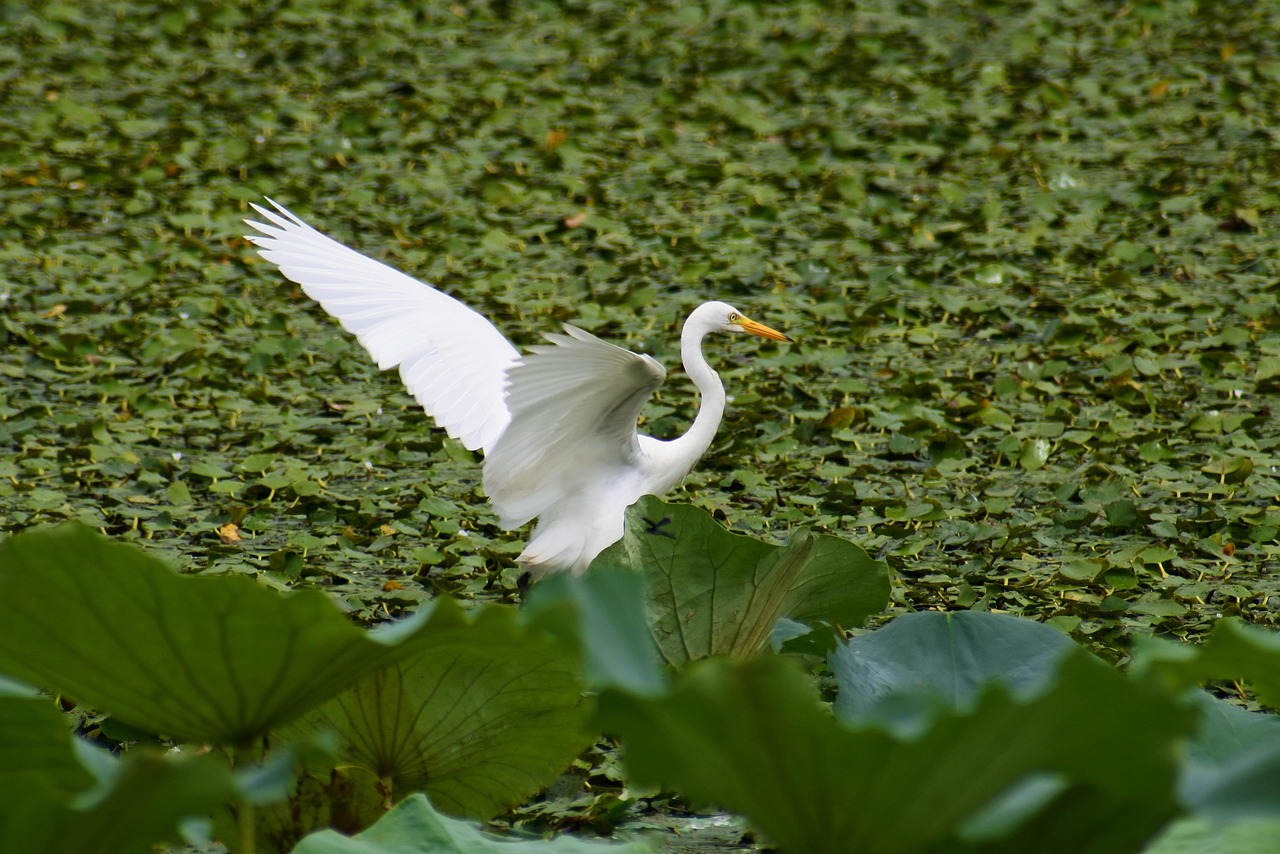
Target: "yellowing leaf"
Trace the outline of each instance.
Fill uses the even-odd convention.
[[[568,133],[562,129],[553,129],[547,133],[544,142],[545,147],[549,151],[553,151],[568,139]]]

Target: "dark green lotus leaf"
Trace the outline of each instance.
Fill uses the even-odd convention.
[[[1179,789],[1183,802],[1195,815],[1222,823],[1246,819],[1280,817],[1280,716],[1249,711],[1197,690],[1191,696],[1191,702],[1201,713],[1195,738],[1188,745]]]
[[[114,543],[85,527],[70,523],[13,536],[0,543],[0,671],[76,698],[141,729],[185,740],[240,744],[294,718],[407,652],[400,643],[430,621],[427,612],[384,631],[366,632],[351,624],[322,592],[308,590],[283,595],[242,576],[184,577],[134,546]]]
[[[1198,647],[1159,639],[1142,638],[1135,651],[1134,668],[1140,672],[1154,671],[1162,674],[1175,685],[1185,686],[1198,685],[1211,680],[1243,680],[1252,687],[1261,701],[1270,707],[1280,709],[1280,633],[1248,624],[1236,617],[1218,620],[1206,641]]]
[[[450,603],[438,611],[430,632],[411,641],[415,655],[382,669],[308,714],[302,723],[307,729],[335,729],[343,745],[340,765],[350,773],[363,771],[393,799],[411,791],[423,791],[451,814],[486,819],[553,782],[577,754],[590,745],[595,735],[586,724],[591,708],[584,702],[578,646],[554,635],[508,606],[488,606],[469,618]]]
[[[209,815],[240,794],[234,777],[224,764],[210,756],[175,756],[141,753],[124,758],[107,791],[87,808],[62,813],[66,834],[60,844],[66,852],[100,851],[125,852],[150,852],[157,842],[178,840],[178,825],[187,818]]]
[[[822,706],[808,677],[786,660],[768,656],[738,664],[719,659],[695,664],[679,677],[670,697],[645,701],[611,690],[601,697],[602,720],[625,741],[627,766],[637,783],[674,787],[690,798],[743,813],[781,850],[816,852],[907,852],[933,850],[943,844],[995,849],[1043,816],[1059,833],[1066,830],[1054,821],[1053,805],[1080,802],[1076,815],[1086,814],[1104,800],[1123,805],[1124,821],[1089,825],[1070,839],[1075,851],[1128,851],[1176,813],[1174,747],[1190,725],[1190,718],[1161,690],[1129,679],[1081,651],[1064,656],[1054,679],[1035,698],[1016,697],[998,683],[987,688],[968,712],[938,715],[924,731],[907,740],[876,726],[852,726],[839,722]],[[1032,804],[1018,822],[972,823],[986,810],[1000,817],[1003,799],[1031,796]]]
[[[6,689],[0,696],[0,851],[70,854],[98,851],[127,854],[151,852],[157,843],[179,840],[178,826],[188,818],[212,814],[240,792],[232,774],[223,764],[209,756],[159,755],[142,749],[119,759],[104,750],[73,737],[49,698]]]
[[[581,637],[584,674],[588,686],[594,690],[613,687],[648,696],[658,694],[665,685],[661,660],[646,621],[643,578],[636,572],[620,568],[598,567],[583,575],[561,573],[539,581],[532,590],[525,606],[528,613],[540,615],[543,623],[567,632],[575,641]]]
[[[802,622],[821,621],[845,627],[857,626],[887,605],[889,588],[886,564],[871,559],[860,547],[839,538],[798,530],[783,547],[729,532],[702,509],[645,496],[628,511],[625,537],[599,557],[593,567],[626,566],[639,570],[645,577],[648,619],[664,659],[675,665],[721,653],[743,659],[765,647],[780,617]]]
[[[1036,692],[1051,679],[1061,658],[1080,647],[1061,632],[1036,622],[1005,615],[971,612],[925,612],[901,615],[886,626],[838,645],[828,658],[840,688],[835,711],[850,721],[877,721],[909,729],[920,725],[931,709],[963,711],[971,707],[989,683],[997,682],[1021,694]]]

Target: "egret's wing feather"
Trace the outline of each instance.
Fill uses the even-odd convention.
[[[383,370],[398,366],[404,386],[445,430],[468,448],[489,450],[511,420],[505,402],[506,371],[519,359],[518,352],[486,318],[442,292],[330,239],[272,200],[275,211],[254,204],[252,208],[268,222],[245,221],[262,234],[249,236],[263,258],[278,265],[285,277],[295,282],[360,341]]]
[[[637,466],[640,452],[635,422],[646,400],[665,380],[666,372],[654,359],[611,345],[580,329],[565,326],[566,334],[547,334],[550,345],[538,345],[508,372],[507,406],[511,414],[510,425],[485,459],[484,486],[505,526],[519,526],[584,486],[617,476],[622,469]]]

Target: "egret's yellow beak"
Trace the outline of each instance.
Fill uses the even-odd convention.
[[[737,321],[744,332],[773,340],[785,342],[792,342],[792,339],[781,333],[769,327],[755,321],[746,318],[742,318]]]

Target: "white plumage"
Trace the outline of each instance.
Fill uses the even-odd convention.
[[[682,363],[703,397],[691,430],[675,440],[663,441],[637,433],[636,422],[644,403],[665,378],[666,372],[652,357],[630,353],[571,325],[545,336],[550,343],[531,347],[523,357],[486,318],[440,291],[333,241],[272,200],[274,210],[252,205],[267,222],[246,221],[261,234],[249,236],[263,258],[275,264],[359,340],[383,370],[398,366],[404,385],[432,418],[469,449],[485,451],[484,487],[505,528],[516,528],[538,518],[534,533],[518,560],[531,571],[584,571],[597,554],[622,536],[625,509],[642,495],[666,493],[684,477],[710,445],[725,408],[724,387],[701,353],[701,339],[715,331],[746,332],[781,341],[789,339],[721,302],[703,303],[685,321],[681,337]]]

